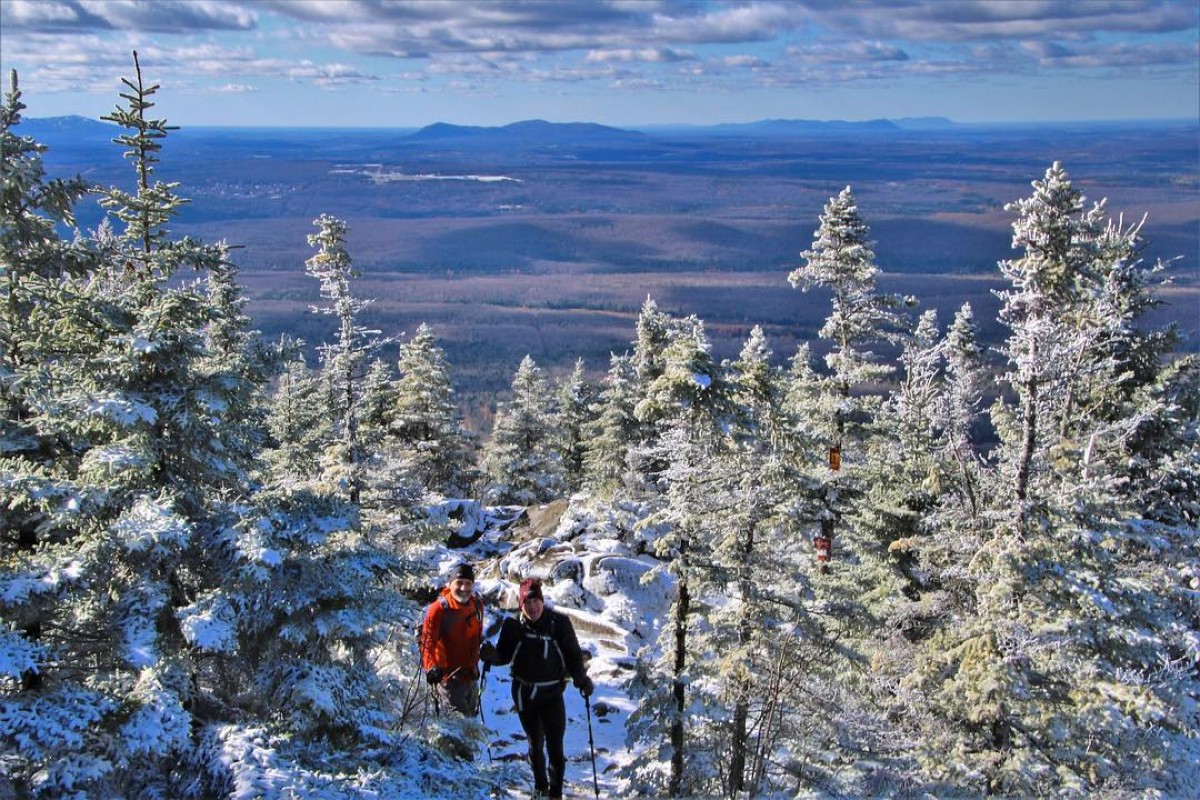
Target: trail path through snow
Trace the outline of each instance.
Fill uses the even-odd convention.
[[[570,683],[564,691],[568,721],[564,744],[567,760],[565,791],[566,797],[589,798],[619,796],[623,787],[617,771],[633,756],[626,746],[626,723],[635,706],[626,693],[636,650],[644,643],[643,636],[657,627],[657,616],[665,611],[668,594],[660,581],[644,586],[638,580],[654,563],[652,558],[634,556],[604,520],[560,519],[561,508],[545,519],[506,531],[489,530],[469,547],[453,552],[453,557],[472,559],[478,576],[476,587],[487,603],[486,637],[494,643],[503,617],[516,615],[516,588],[522,576],[542,577],[548,604],[570,617],[583,650],[592,656],[587,670],[596,687],[591,701],[591,733],[594,744],[596,780],[594,787],[587,709],[578,689]],[[510,669],[506,666],[489,670],[483,686],[483,712],[493,764],[509,764],[520,782],[509,791],[509,797],[528,797],[532,790],[532,774],[528,764],[526,740],[512,702]],[[488,750],[481,744],[477,759],[487,764]]]

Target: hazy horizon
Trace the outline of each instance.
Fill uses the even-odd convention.
[[[0,4],[0,70],[18,70],[30,117],[97,116],[110,112],[139,51],[143,78],[164,88],[156,114],[185,127],[418,128],[433,122],[491,127],[522,119],[587,120],[619,128],[747,123],[767,119],[848,120],[944,117],[965,125],[1200,118],[1200,15],[1193,0],[1133,0],[1121,3],[998,3],[986,1],[834,4],[821,0],[593,1],[452,3],[286,0],[264,3],[229,0],[98,3],[81,0],[6,0]]]

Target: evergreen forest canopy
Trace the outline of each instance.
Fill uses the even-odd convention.
[[[787,278],[796,289],[829,291],[823,364],[803,345],[781,369],[758,328],[735,361],[715,361],[701,319],[668,315],[647,298],[627,353],[615,354],[601,386],[577,371],[552,383],[530,357],[520,363],[489,440],[480,445],[462,429],[445,357],[427,326],[401,343],[398,364],[381,361],[382,333],[363,328],[343,220],[317,218],[305,265],[336,328],[313,369],[294,340],[267,344],[250,327],[230,246],[171,236],[171,223],[186,202],[179,185],[154,178],[172,127],[151,116],[157,86],[144,84],[139,66],[111,116],[137,179],[132,192],[46,176],[41,145],[19,132],[23,105],[15,73],[0,114],[0,612],[0,780],[28,797],[488,796],[503,774],[483,764],[446,782],[447,757],[414,733],[414,653],[406,646],[431,561],[456,531],[445,503],[469,496],[497,506],[566,499],[595,517],[618,518],[643,559],[673,587],[671,612],[650,634],[627,690],[636,705],[626,735],[637,756],[623,777],[631,796],[1194,796],[1200,793],[1200,552],[1200,362],[1174,356],[1175,331],[1146,327],[1161,265],[1142,262],[1142,226],[1108,220],[1103,202],[1089,204],[1058,162],[1012,204],[1014,257],[1000,263],[1002,344],[984,348],[969,304],[944,325],[912,299],[880,293],[870,232],[849,186],[825,206],[811,244]],[[109,215],[95,230],[73,231],[76,203],[98,193]]]

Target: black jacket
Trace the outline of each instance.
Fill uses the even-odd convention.
[[[519,620],[508,616],[504,621],[497,641],[495,664],[502,665],[512,662],[512,675],[517,681],[527,684],[543,684],[572,678],[578,683],[586,674],[581,651],[571,620],[562,613],[546,607],[537,623],[532,623],[522,615]]]

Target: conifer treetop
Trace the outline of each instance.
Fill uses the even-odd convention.
[[[115,215],[127,225],[126,237],[140,243],[145,254],[154,251],[167,237],[166,225],[178,212],[179,207],[189,202],[173,193],[179,182],[151,182],[163,138],[179,127],[168,125],[165,119],[148,119],[146,113],[156,105],[149,98],[157,92],[159,85],[145,86],[138,54],[133,52],[136,81],[121,78],[130,91],[119,93],[128,105],[118,107],[110,114],[102,116],[101,120],[113,122],[129,131],[114,138],[113,142],[128,148],[124,155],[134,163],[137,175],[137,193],[131,194],[113,187],[107,190],[101,204],[114,210]]]

